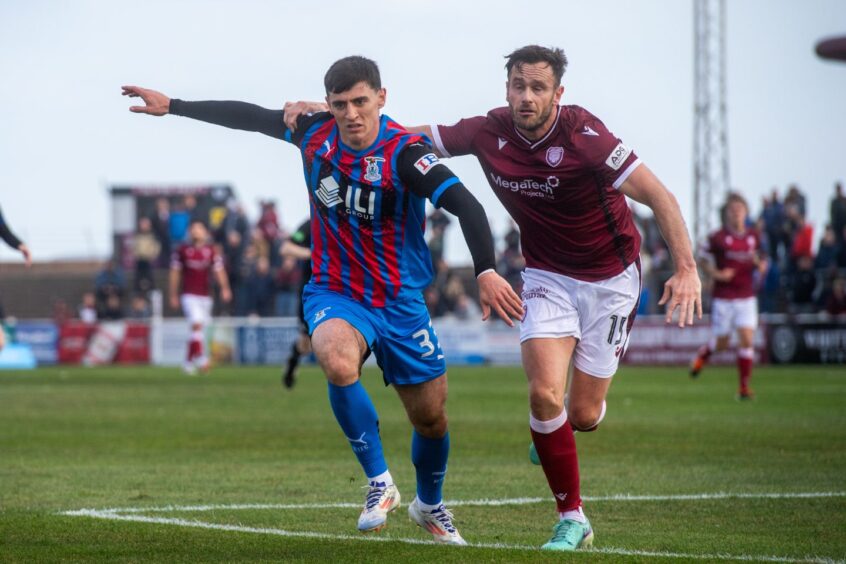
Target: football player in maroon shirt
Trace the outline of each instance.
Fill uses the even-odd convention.
[[[190,243],[183,244],[175,250],[172,257],[169,281],[170,297],[170,306],[175,309],[181,305],[184,313],[191,325],[191,332],[188,343],[184,371],[189,374],[194,374],[198,368],[204,372],[209,370],[209,360],[204,351],[204,329],[211,319],[213,303],[211,287],[212,273],[220,286],[220,297],[225,302],[231,301],[231,292],[222,259],[214,247],[209,241],[208,231],[201,220],[192,220],[189,229]]]
[[[738,398],[742,400],[752,399],[753,394],[749,386],[754,358],[753,339],[758,324],[757,291],[758,280],[766,273],[768,265],[762,246],[760,233],[755,229],[747,226],[748,204],[741,194],[732,193],[727,198],[724,208],[724,224],[722,228],[710,234],[700,253],[700,264],[704,272],[713,279],[713,294],[711,318],[712,338],[701,347],[691,363],[690,376],[697,377],[713,353],[725,350],[729,347],[732,331],[736,331],[738,343],[737,350],[737,361],[739,381]]]

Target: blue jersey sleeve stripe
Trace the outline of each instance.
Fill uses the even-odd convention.
[[[292,134],[291,130],[286,128],[284,136],[284,140],[287,142],[292,143]]]
[[[435,207],[438,207],[438,201],[441,195],[450,187],[461,182],[458,177],[453,177],[446,180],[435,190],[430,199],[432,203]]]

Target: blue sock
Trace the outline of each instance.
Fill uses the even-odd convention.
[[[416,469],[417,485],[417,496],[420,501],[428,505],[434,505],[442,502],[442,488],[447,468],[447,462],[449,451],[449,432],[439,439],[427,438],[419,434],[414,430],[412,440],[412,461]]]
[[[369,396],[359,380],[348,386],[337,386],[328,382],[328,392],[330,404],[337,420],[352,448],[367,477],[375,477],[387,471],[387,465],[384,458],[378,426],[378,416]]]

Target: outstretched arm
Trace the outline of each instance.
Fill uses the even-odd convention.
[[[692,324],[694,320],[694,312],[700,320],[702,315],[701,286],[689,237],[677,200],[660,181],[645,165],[640,164],[620,187],[620,191],[627,196],[651,208],[673,259],[675,271],[672,277],[665,283],[664,292],[658,305],[667,304],[666,322],[671,322],[676,309],[680,309],[678,323],[680,327]]]
[[[129,107],[131,112],[159,116],[170,114],[183,116],[234,129],[258,132],[282,140],[285,134],[284,115],[283,110],[271,110],[249,103],[234,101],[210,101],[190,102],[171,98],[159,92],[135,86],[122,86],[122,95],[141,98],[145,105]]]

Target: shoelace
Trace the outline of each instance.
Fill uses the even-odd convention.
[[[366,486],[362,486],[362,488],[370,488],[366,497],[365,509],[369,511],[378,504],[380,499],[386,488],[384,487],[372,486],[368,485]]]
[[[555,542],[565,540],[571,543],[579,542],[581,533],[578,527],[574,526],[578,522],[570,520],[563,520],[554,526],[553,535],[551,542]]]
[[[456,533],[456,529],[452,523],[453,515],[443,504],[440,507],[431,513],[436,520],[443,525],[443,526],[449,533],[454,534]]]

